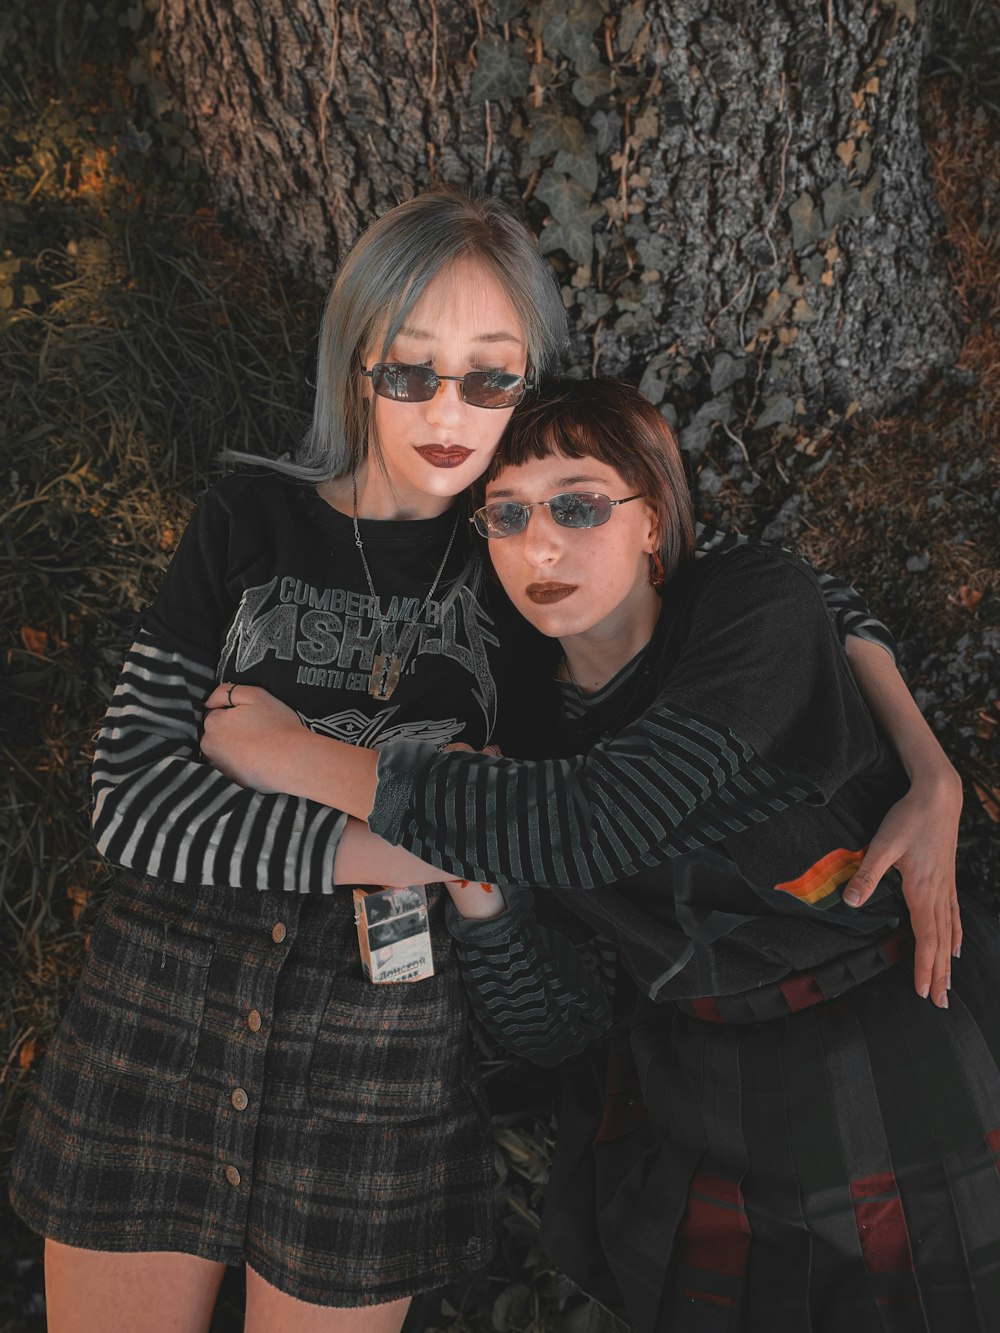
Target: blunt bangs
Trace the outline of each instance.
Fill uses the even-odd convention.
[[[558,454],[572,459],[591,458],[617,470],[628,489],[642,493],[659,517],[660,556],[669,577],[694,548],[694,511],[675,435],[659,411],[632,386],[612,379],[551,380],[517,406],[488,469],[474,488],[474,507],[483,504],[486,485],[504,470]]]

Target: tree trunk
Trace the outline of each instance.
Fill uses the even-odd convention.
[[[958,353],[957,323],[918,126],[919,34],[911,0],[641,0],[614,6],[600,0],[480,0],[396,0],[393,5],[309,0],[161,0],[164,46],[180,104],[197,135],[219,200],[274,253],[279,262],[324,283],[367,221],[435,179],[468,184],[524,204],[559,275],[572,323],[577,366],[631,378],[682,422],[684,447],[698,455],[715,432],[778,426],[784,434],[860,407],[883,412],[914,391]]]

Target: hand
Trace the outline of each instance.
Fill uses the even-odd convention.
[[[955,860],[959,817],[962,803],[961,783],[953,769],[951,778],[928,785],[915,784],[887,813],[870,844],[862,864],[844,894],[844,901],[851,907],[863,906],[884,874],[894,865],[902,874],[904,898],[909,911],[916,944],[914,963],[914,985],[921,998],[931,997],[940,1008],[947,1008],[951,976],[951,959],[960,955],[962,930],[955,878]]]
[[[295,712],[261,688],[241,684],[233,685],[222,683],[207,698],[201,749],[204,756],[215,768],[242,786],[265,792],[290,791],[287,773],[289,764],[294,762],[296,746],[309,735]]]

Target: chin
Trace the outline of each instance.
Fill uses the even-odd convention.
[[[547,637],[556,638],[568,637],[583,632],[589,625],[580,626],[578,616],[570,616],[565,613],[560,614],[558,607],[547,608],[536,604],[528,600],[514,602],[517,610],[534,628]]]
[[[480,475],[481,468],[470,465],[471,459],[465,465],[451,469],[428,468],[429,475],[423,475],[416,481],[416,485],[427,494],[439,497],[453,497],[462,494]]]

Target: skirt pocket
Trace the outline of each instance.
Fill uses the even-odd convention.
[[[407,983],[376,984],[346,976],[333,977],[319,1028],[309,1075],[309,1097],[314,1109],[338,1121],[395,1126],[450,1111],[463,1096],[470,1076],[470,1053],[465,996],[457,970],[447,970],[424,980]]]
[[[90,955],[66,1018],[66,1036],[80,1046],[95,1064],[123,1075],[178,1081],[190,1074],[197,1048],[214,945],[211,940],[109,903],[94,929]]]

